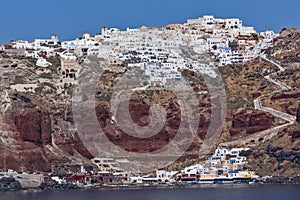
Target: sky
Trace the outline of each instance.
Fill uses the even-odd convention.
[[[283,27],[293,27],[300,28],[300,1],[296,0],[250,0],[246,1],[242,0],[3,0],[0,4],[0,45],[8,43],[11,40],[27,40],[32,41],[36,38],[49,38],[53,34],[58,35],[60,40],[74,39],[82,36],[85,31],[89,31],[92,35],[100,32],[101,26],[114,27],[124,30],[126,27],[137,28],[143,25],[150,27],[157,27],[164,26],[171,23],[183,23],[190,18],[197,18],[203,15],[213,15],[219,18],[228,18],[236,17],[243,20],[244,25],[249,26],[254,26],[257,31],[262,31],[271,29],[278,33]]]

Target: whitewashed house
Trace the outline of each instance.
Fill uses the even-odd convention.
[[[182,174],[190,176],[191,175],[193,175],[200,174],[203,168],[203,166],[199,164],[195,164],[197,165],[193,165],[185,168],[181,171]]]
[[[227,65],[232,64],[232,53],[231,48],[227,47],[229,48],[224,48],[220,47],[219,49],[218,47],[219,53],[219,54],[217,58],[219,59],[219,66],[223,66]]]
[[[41,56],[38,55],[38,51],[32,50],[26,50],[25,52],[25,56],[28,57],[34,58],[38,58]]]
[[[216,37],[226,37],[228,33],[228,31],[224,29],[215,29],[214,27],[213,32],[213,36]]]
[[[48,67],[52,65],[53,64],[49,62],[45,59],[47,58],[41,57],[37,59],[39,60],[36,61],[36,65],[40,67]]]
[[[234,64],[235,64],[243,62],[244,58],[238,51],[232,51],[231,61],[233,65]]]
[[[237,31],[238,35],[246,35],[250,36],[252,34],[257,34],[256,29],[255,31],[254,27],[247,27],[244,26],[240,27]]]
[[[52,35],[50,39],[35,39],[33,43],[35,48],[37,49],[41,47],[41,45],[46,45],[53,46],[58,44],[59,40],[58,41],[58,36],[56,35]]]
[[[263,32],[261,32],[260,35],[261,36],[265,39],[267,39],[271,40],[277,37],[278,35],[273,32],[275,31],[269,30]]]
[[[172,178],[179,172],[173,171],[169,172],[165,170],[161,170],[163,169],[159,170],[156,170],[156,177],[159,183],[160,182],[173,182],[176,181]]]
[[[59,54],[61,58],[69,59],[74,60],[76,60],[76,57],[74,53],[74,50],[67,50]]]
[[[227,29],[241,29],[242,27],[242,20],[241,20],[237,18],[228,18],[230,19],[225,19],[225,24],[227,25],[225,25]]]
[[[108,29],[108,28],[104,26],[105,27],[102,27],[101,31],[101,35],[106,38],[110,38],[113,34],[117,34],[120,33],[120,30],[116,28],[112,28]]]
[[[232,148],[229,153],[229,155],[234,156],[239,156],[239,154],[243,151],[247,151],[250,149],[248,148]]]
[[[65,41],[61,43],[61,47],[64,49],[75,49],[76,48],[76,44],[74,40],[72,41]]]
[[[201,26],[202,24],[202,18],[197,18],[199,19],[188,19],[186,25],[195,26]]]
[[[83,36],[82,34],[82,39],[90,39],[90,37],[91,37],[89,32],[84,32]]]
[[[210,51],[215,50],[220,47],[225,47],[226,45],[224,40],[222,39],[224,38],[217,37],[213,37],[211,38],[207,38],[207,51]]]
[[[12,43],[12,47],[18,49],[31,49],[33,48],[33,44],[28,42],[29,41],[18,40],[13,42]]]
[[[246,62],[254,59],[259,55],[257,54],[253,51],[248,50],[248,51],[243,52],[242,54],[243,58],[243,62]]]
[[[202,25],[204,26],[208,26],[216,24],[215,23],[215,19],[213,15],[204,15],[202,18]]]

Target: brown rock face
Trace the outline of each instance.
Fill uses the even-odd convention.
[[[236,112],[233,116],[232,122],[232,126],[230,129],[230,133],[232,136],[237,135],[242,132],[245,131],[247,135],[248,134],[254,134],[253,133],[265,130],[271,127],[274,121],[274,117],[270,114],[259,111],[255,111],[243,109]]]
[[[296,119],[296,121],[300,123],[300,103],[297,110]]]
[[[5,87],[1,82],[0,93],[4,98],[0,105],[0,109],[5,108],[4,104],[11,103],[5,113],[0,112],[0,170],[13,169],[17,171],[50,171],[56,165],[72,163],[80,164],[93,157],[84,145],[75,129],[72,111],[71,102],[73,87],[67,84],[60,89],[60,63],[54,62],[48,69],[35,67],[35,60],[24,58],[7,58],[3,59],[0,54],[0,77],[6,77]],[[98,122],[110,140],[109,144],[113,143],[131,152],[149,152],[154,151],[170,143],[177,133],[179,127],[182,123],[180,109],[175,97],[170,92],[160,93],[154,92],[133,94],[136,99],[132,99],[129,106],[130,116],[135,123],[143,127],[150,123],[149,110],[152,102],[156,103],[162,100],[167,111],[167,121],[160,132],[147,139],[133,137],[123,132],[116,123],[112,123],[109,102],[114,85],[127,69],[120,66],[106,70],[99,82],[99,91],[96,95],[99,104],[96,108]],[[275,91],[272,85],[262,77],[279,69],[257,60],[243,65],[235,65],[219,68],[225,84],[227,100],[227,118],[225,130],[227,139],[228,127],[231,136],[250,134],[270,128],[274,122],[274,117],[267,113],[250,109],[253,105],[253,98]],[[299,91],[292,93],[278,93],[270,100],[280,102],[279,106],[283,111],[297,116],[297,123],[282,134],[270,141],[273,145],[269,152],[274,160],[267,160],[265,164],[280,162],[286,158],[296,170],[300,167],[294,163],[300,163],[295,158],[299,158],[300,118],[300,105],[294,101],[286,101],[290,98],[299,99],[300,95]],[[207,133],[210,122],[216,121],[210,117],[211,108],[209,95],[199,93],[208,89],[203,78],[197,73],[187,70],[183,70],[182,75],[191,85],[198,94],[201,111],[196,139],[187,152],[189,158],[197,158],[200,146]],[[293,29],[282,30],[280,37],[276,38],[274,48],[270,49],[270,54],[277,52],[276,60],[288,66],[299,66],[300,60],[299,43],[300,31]],[[295,82],[293,86],[288,82],[284,82],[294,88],[298,88],[298,74],[292,75],[287,67],[285,72],[278,76],[278,80]],[[32,92],[15,92],[9,86],[13,84],[28,84],[36,83],[38,87]],[[263,150],[260,156],[252,158],[259,163],[254,169],[266,160],[265,154],[268,150]],[[283,149],[289,148],[281,153],[274,150],[278,145],[284,145]],[[83,127],[87,129],[99,128],[97,123],[94,127]],[[183,155],[178,161],[187,161]],[[265,170],[270,171],[270,167],[266,164]],[[83,110],[79,117],[86,115]],[[39,82],[40,78],[44,78],[45,82]],[[221,105],[212,105],[217,108]],[[126,128],[132,128],[128,124]],[[192,114],[194,109],[190,109]]]
[[[201,114],[200,117],[200,119],[198,128],[197,132],[200,139],[204,140],[208,130],[208,128],[210,124],[211,119],[210,114],[206,115]]]

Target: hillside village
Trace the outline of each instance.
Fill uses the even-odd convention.
[[[136,29],[127,28],[123,31],[116,28],[101,27],[101,33],[91,36],[87,31],[78,39],[67,41],[59,41],[58,36],[54,35],[49,39],[36,39],[32,42],[17,40],[0,47],[0,52],[8,55],[19,56],[33,59],[38,67],[47,69],[53,65],[49,58],[55,56],[59,57],[61,65],[59,69],[60,81],[57,85],[62,88],[67,84],[77,85],[81,70],[80,60],[86,57],[108,58],[111,67],[122,66],[141,69],[149,79],[142,87],[146,88],[154,85],[165,85],[171,80],[179,80],[183,79],[181,71],[186,69],[200,73],[213,79],[218,76],[215,70],[227,65],[245,63],[264,55],[265,50],[273,46],[273,41],[279,35],[270,30],[258,34],[254,28],[244,26],[242,20],[236,18],[220,19],[207,15],[196,19],[189,19],[183,24],[170,24],[165,27],[151,28],[143,26]],[[143,174],[123,170],[122,165],[128,165],[129,161],[125,159],[121,160],[110,158],[91,158],[92,165],[69,165],[53,168],[51,173],[35,173],[31,174],[9,170],[5,172],[0,172],[0,187],[10,189],[9,182],[18,181],[22,188],[43,187],[50,187],[50,185],[57,187],[78,187],[112,185],[141,185],[145,186],[163,184],[168,185],[192,183],[250,183],[262,179],[249,169],[247,158],[252,149],[248,148],[228,148],[218,146],[212,156],[206,160],[179,170],[173,171],[165,169],[158,169],[154,172]],[[36,84],[18,84],[9,86],[13,91],[35,93]],[[200,55],[202,59],[196,60],[191,56],[182,53],[183,47],[189,47],[189,52]]]
[[[102,27],[101,33],[91,36],[87,31],[81,37],[74,40],[66,41],[59,41],[58,36],[54,35],[49,39],[36,39],[32,42],[26,41],[13,41],[8,45],[3,46],[2,50],[9,54],[14,54],[37,59],[36,65],[42,67],[47,67],[51,65],[46,58],[58,54],[61,59],[61,65],[62,74],[61,81],[64,83],[75,83],[79,73],[79,67],[76,63],[81,56],[96,56],[101,57],[105,48],[110,47],[109,60],[111,65],[120,65],[124,64],[133,67],[140,67],[150,77],[149,84],[165,84],[168,79],[182,79],[180,69],[196,70],[211,77],[217,77],[213,69],[217,67],[233,64],[242,63],[254,59],[260,55],[262,51],[272,46],[273,39],[278,35],[272,31],[268,31],[257,33],[253,27],[247,27],[243,26],[242,20],[236,18],[228,19],[218,19],[213,16],[204,16],[197,19],[190,19],[184,24],[170,24],[165,27],[155,28],[148,28],[144,26],[137,29],[132,29],[128,28],[124,31],[114,28]],[[189,59],[183,57],[178,50],[180,45],[190,46],[195,53],[204,55],[202,61],[197,61]],[[214,59],[203,59],[208,58],[204,54],[212,55]]]

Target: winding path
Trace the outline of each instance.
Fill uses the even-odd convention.
[[[285,121],[286,123],[282,125],[277,126],[245,137],[237,140],[228,142],[220,143],[219,145],[223,147],[235,146],[240,145],[253,146],[257,146],[259,143],[271,138],[279,133],[279,131],[290,125],[294,124],[296,120],[296,116],[293,116],[283,112],[275,110],[271,108],[262,106],[262,99],[268,96],[270,96],[278,92],[286,91],[291,89],[291,87],[286,84],[272,78],[274,77],[286,70],[280,64],[269,59],[265,56],[261,55],[260,57],[265,60],[271,63],[280,69],[278,71],[265,76],[264,78],[278,87],[279,87],[279,90],[277,90],[268,94],[260,96],[254,100],[254,105],[255,109],[267,112],[273,115],[273,116]]]

